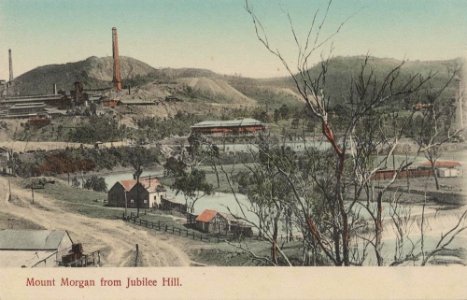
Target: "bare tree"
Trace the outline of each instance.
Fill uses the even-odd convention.
[[[256,15],[248,0],[246,0],[246,10],[250,15],[258,39],[265,48],[281,62],[291,77],[300,96],[306,104],[310,118],[319,121],[322,135],[330,147],[325,165],[315,164],[311,177],[311,181],[295,170],[285,168],[286,155],[271,160],[271,153],[264,152],[270,159],[270,173],[279,175],[287,184],[294,201],[287,202],[294,212],[297,224],[303,229],[303,234],[310,248],[317,250],[333,264],[346,266],[363,263],[367,256],[367,249],[370,245],[374,250],[378,266],[384,264],[382,252],[382,234],[384,225],[383,204],[388,190],[403,173],[407,174],[412,161],[408,158],[396,164],[395,152],[407,128],[413,124],[414,111],[409,112],[409,116],[400,116],[398,106],[406,99],[417,99],[431,91],[429,84],[435,75],[431,73],[426,75],[403,73],[404,61],[396,65],[382,75],[377,74],[371,64],[371,57],[368,55],[362,59],[360,71],[351,76],[349,85],[340,87],[348,91],[343,100],[344,114],[337,116],[332,112],[332,101],[327,84],[328,72],[331,62],[331,57],[321,57],[320,70],[318,74],[310,72],[312,60],[339,32],[347,20],[340,24],[332,34],[324,35],[323,30],[331,5],[330,0],[322,17],[316,10],[311,25],[303,42],[299,39],[291,18],[287,13],[291,32],[297,48],[297,63],[295,68],[291,67],[280,51],[271,45],[262,23]],[[392,172],[390,178],[381,183],[376,192],[373,186],[376,174],[390,165],[392,159]],[[395,211],[392,216],[401,232],[403,224]],[[446,136],[448,130],[439,131],[435,125],[435,130],[439,136]],[[370,217],[365,219],[360,214],[361,209]],[[440,89],[441,93],[449,85],[449,81]],[[425,147],[422,151],[428,154],[428,148],[434,147]],[[370,233],[365,237],[360,233],[364,231]],[[320,160],[317,154],[312,159]]]
[[[454,141],[459,138],[463,128],[454,128],[452,121],[456,113],[456,100],[445,93],[452,84],[459,71],[460,70],[454,70],[449,72],[449,78],[443,87],[438,89],[432,88],[428,89],[421,102],[416,103],[414,107],[417,111],[413,118],[410,128],[409,135],[419,146],[419,151],[424,154],[425,158],[429,161],[437,190],[440,189],[437,170],[437,162],[442,153],[442,148],[444,144]]]

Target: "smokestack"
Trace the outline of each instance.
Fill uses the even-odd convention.
[[[118,40],[117,31],[116,27],[112,27],[112,39],[113,59],[113,81],[115,90],[118,92],[122,90],[121,78],[120,65],[119,57]]]
[[[53,94],[55,95],[59,94],[57,92],[57,86],[54,82],[53,87]]]
[[[14,78],[13,76],[13,72],[12,57],[11,49],[8,50],[9,54],[9,81],[12,82]]]

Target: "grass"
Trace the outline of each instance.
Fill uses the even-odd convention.
[[[45,228],[29,220],[24,219],[7,213],[0,212],[0,229],[34,229],[36,230],[41,229],[45,229]]]
[[[55,184],[46,184],[44,188],[35,190],[36,193],[53,198],[61,202],[61,208],[71,212],[78,213],[89,217],[98,218],[114,219],[122,217],[123,208],[112,208],[104,206],[104,201],[107,197],[107,193],[99,192],[72,187],[60,181],[55,181]],[[25,179],[22,184],[28,181]]]

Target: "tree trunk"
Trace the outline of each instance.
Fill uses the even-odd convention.
[[[431,167],[433,174],[433,175],[435,182],[436,190],[439,190],[440,188],[439,184],[438,177],[435,166],[436,161],[432,161],[431,163]]]
[[[380,253],[382,244],[381,245],[382,239],[383,224],[382,219],[382,196],[383,196],[382,192],[378,192],[377,203],[377,215],[375,221],[375,252],[378,266],[382,266],[383,264],[383,258]]]
[[[277,246],[278,232],[278,221],[280,216],[280,212],[278,212],[275,217],[274,219],[273,228],[273,238],[272,236],[273,241],[271,251],[271,258],[275,265],[276,264],[277,266],[278,262],[277,255],[277,250],[278,244]]]

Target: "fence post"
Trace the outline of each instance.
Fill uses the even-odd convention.
[[[138,265],[139,253],[139,247],[137,243],[136,246],[136,250],[135,263],[135,267],[139,266]]]

